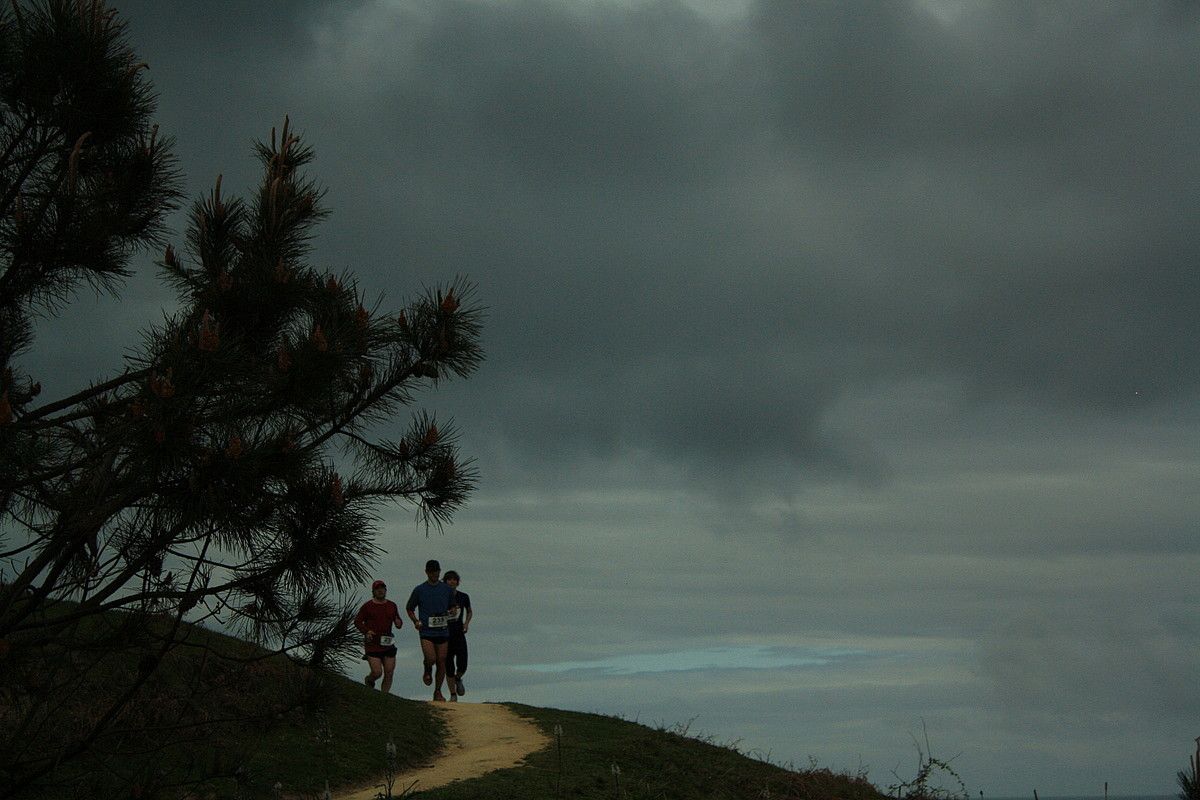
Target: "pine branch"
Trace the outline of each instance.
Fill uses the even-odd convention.
[[[149,367],[133,371],[128,370],[120,376],[100,384],[95,385],[68,397],[45,405],[19,416],[19,422],[30,422],[55,412],[78,404],[94,398],[134,381],[139,381],[148,377],[152,371]]]

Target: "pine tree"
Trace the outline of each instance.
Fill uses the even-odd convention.
[[[420,412],[390,440],[379,435],[418,391],[472,372],[480,361],[480,309],[472,304],[472,286],[461,280],[427,291],[394,314],[367,303],[351,275],[320,272],[307,262],[313,228],[324,216],[322,189],[304,172],[314,155],[286,121],[256,148],[263,180],[247,201],[224,195],[219,176],[210,194],[192,205],[185,248],[166,245],[159,265],[179,294],[179,308],[146,333],[141,349],[118,373],[66,398],[43,400],[38,380],[17,362],[31,341],[37,313],[59,312],[81,281],[114,293],[139,247],[164,245],[163,219],[178,199],[178,178],[170,147],[153,126],[154,96],[117,15],[100,0],[49,0],[14,5],[0,16],[0,515],[0,726],[0,797],[34,785],[72,760],[118,755],[131,725],[150,724],[134,710],[155,687],[159,668],[187,634],[186,620],[238,626],[262,643],[316,668],[329,667],[355,642],[340,595],[363,581],[376,557],[375,524],[381,504],[409,501],[428,526],[446,523],[471,490],[476,475],[457,453],[454,428]],[[137,665],[100,695],[85,696],[98,655]],[[63,718],[85,721],[63,730]]]

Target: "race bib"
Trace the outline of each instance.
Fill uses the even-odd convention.
[[[379,644],[383,646],[391,646],[394,642],[394,638],[391,636],[379,636]]]
[[[438,616],[429,616],[426,625],[431,628],[443,628],[447,627],[448,621],[447,623],[448,618],[445,614]]]

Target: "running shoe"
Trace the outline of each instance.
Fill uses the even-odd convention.
[[[457,695],[452,693],[449,698],[449,702],[456,702],[458,701],[458,697]]]
[[[462,678],[456,678],[455,681],[456,686],[455,687],[458,695],[465,695],[465,687],[461,679]]]
[[[442,694],[440,691],[435,691],[433,697],[433,701],[440,702],[445,702],[446,698]]]
[[[424,684],[428,686],[432,684],[432,666],[427,666],[424,668],[422,680]]]

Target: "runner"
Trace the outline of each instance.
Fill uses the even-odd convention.
[[[423,681],[426,686],[434,684],[433,701],[445,701],[441,688],[445,675],[445,667],[448,639],[448,619],[453,591],[449,586],[439,580],[441,571],[439,561],[429,560],[424,568],[428,579],[414,588],[406,604],[406,610],[419,634],[423,657]],[[436,665],[436,679],[431,673]],[[419,618],[413,611],[419,607]]]
[[[399,630],[403,624],[398,608],[394,602],[386,599],[386,583],[381,580],[375,580],[372,585],[372,598],[361,607],[354,620],[355,627],[364,634],[364,658],[369,664],[370,672],[364,679],[365,685],[373,689],[378,678],[382,675],[381,692],[388,693],[391,687],[397,652],[393,637],[392,624]]]
[[[461,678],[468,666],[468,653],[465,635],[469,627],[473,614],[469,595],[459,590],[460,576],[455,570],[445,572],[445,583],[455,590],[451,608],[451,614],[448,624],[449,637],[447,655],[447,684],[451,694],[450,698],[451,702],[457,701],[457,697],[465,694],[465,688]]]

